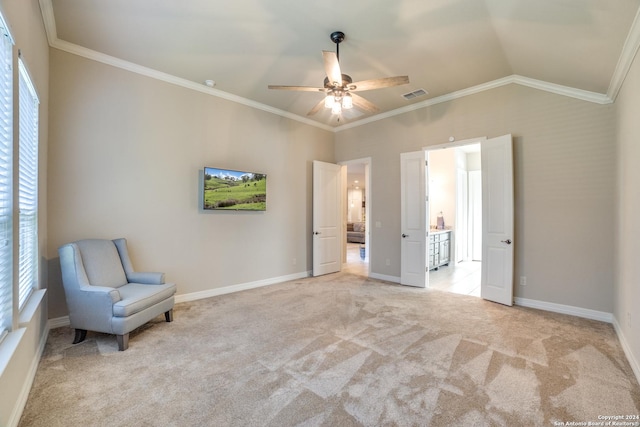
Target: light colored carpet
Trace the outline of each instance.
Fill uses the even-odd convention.
[[[165,323],[162,316],[132,334],[128,351],[118,353],[115,337],[89,332],[86,342],[72,346],[73,330],[64,327],[51,331],[20,426],[381,426],[550,426],[557,422],[596,422],[600,416],[640,413],[640,389],[610,324],[518,307],[506,307],[473,297],[399,286],[345,273],[284,283],[254,290],[176,305],[174,323]]]

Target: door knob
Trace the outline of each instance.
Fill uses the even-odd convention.
[[[409,237],[409,235],[403,233],[402,236],[404,238]]]
[[[508,244],[508,245],[512,243],[513,242],[509,239],[505,240],[501,240],[501,242]]]

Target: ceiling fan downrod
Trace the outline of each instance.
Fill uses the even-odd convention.
[[[331,33],[330,37],[332,41],[336,44],[336,56],[339,62],[339,44],[345,39],[345,35],[343,32],[339,31],[334,31],[336,32]]]

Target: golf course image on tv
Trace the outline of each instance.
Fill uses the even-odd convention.
[[[204,210],[232,210],[255,211],[266,211],[266,174],[226,169],[221,169],[209,167],[204,167],[203,206]]]

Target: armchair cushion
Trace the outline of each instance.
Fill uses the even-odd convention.
[[[93,286],[101,286],[117,288],[126,284],[127,280],[118,251],[112,241],[108,240],[94,239],[88,239],[76,242],[80,251],[84,267],[89,283]]]
[[[117,317],[127,317],[172,297],[176,293],[176,288],[175,284],[167,284],[148,286],[150,285],[135,283],[130,283],[117,289],[120,294],[121,300],[113,304],[113,315]]]

